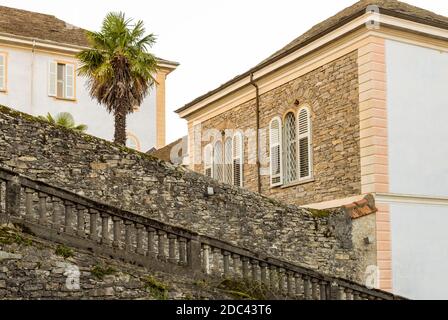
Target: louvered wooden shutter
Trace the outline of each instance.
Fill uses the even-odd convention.
[[[237,186],[243,187],[243,154],[244,156],[243,149],[243,138],[242,134],[238,132],[234,135],[233,140],[232,152],[233,166],[233,183],[236,187]]]
[[[0,89],[1,91],[5,91],[7,90],[6,85],[6,77],[7,79],[6,70],[7,69],[6,62],[7,59],[5,54],[0,54]]]
[[[70,99],[74,99],[75,97],[75,66],[72,64],[66,64],[65,77],[65,98]]]
[[[305,107],[299,111],[298,122],[298,130],[299,134],[298,138],[299,150],[299,179],[302,180],[311,178],[311,140],[310,142],[311,134],[311,128],[309,111]]]
[[[53,61],[51,61],[50,63],[49,61],[48,74],[48,94],[49,96],[56,97],[57,95],[57,63]]]
[[[207,145],[204,149],[204,174],[209,177],[213,177],[213,149],[211,145]]]
[[[282,176],[282,132],[281,119],[278,117],[272,120],[270,124],[270,166],[271,186],[277,186],[282,185],[283,181]]]

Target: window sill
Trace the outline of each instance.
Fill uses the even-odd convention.
[[[76,102],[77,100],[76,98],[72,99],[59,97],[52,97],[56,100],[65,101],[72,102]]]
[[[279,186],[280,189],[285,189],[301,185],[309,184],[310,183],[315,182],[315,181],[314,177],[305,180],[293,182],[285,185]]]

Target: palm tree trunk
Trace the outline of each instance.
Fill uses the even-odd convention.
[[[120,108],[117,108],[114,117],[115,115],[115,130],[114,139],[115,143],[123,145],[126,145],[127,136],[126,133],[126,114],[123,109],[125,109],[123,107],[119,107]]]

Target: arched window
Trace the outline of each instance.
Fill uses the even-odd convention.
[[[299,110],[298,117],[298,128],[299,166],[299,180],[304,180],[308,179],[312,177],[312,167],[311,140],[311,128],[310,113],[308,109],[305,107]]]
[[[243,160],[244,156],[243,143],[243,136],[240,132],[236,132],[233,138],[232,156],[233,164],[233,184],[237,186],[243,187]]]
[[[213,177],[213,148],[211,144],[208,144],[204,149],[204,174],[209,177]]]
[[[221,181],[223,181],[224,177],[223,162],[223,149],[222,142],[218,140],[215,144],[214,151],[214,157],[213,166],[214,164],[213,176],[216,180]]]
[[[283,148],[284,152],[284,182],[287,184],[293,182],[297,180],[297,133],[296,120],[295,116],[293,112],[289,112],[286,116],[284,122],[284,144]]]
[[[270,168],[271,182],[271,186],[277,186],[281,185],[283,181],[282,172],[282,126],[280,117],[276,117],[270,121]]]
[[[225,140],[224,149],[224,182],[228,184],[232,184],[232,174],[233,176],[232,167],[232,137],[231,139],[230,137]]]

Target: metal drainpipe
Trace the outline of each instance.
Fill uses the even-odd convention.
[[[33,114],[34,102],[34,72],[35,58],[35,54],[36,40],[33,40],[32,55],[31,68],[31,72],[30,95],[30,113]]]
[[[259,88],[255,81],[254,80],[254,75],[255,74],[251,73],[250,78],[250,83],[255,87],[256,95],[256,155],[257,177],[257,185],[258,193],[261,193],[261,173],[260,175],[261,168],[259,150],[259,140],[260,118],[260,113],[259,115],[260,109],[260,105]]]

